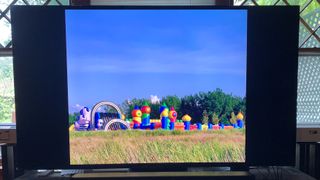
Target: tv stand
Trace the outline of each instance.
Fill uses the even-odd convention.
[[[79,180],[88,179],[90,180],[99,179],[150,179],[154,180],[159,179],[179,179],[184,180],[199,179],[235,179],[246,179],[250,180],[259,179],[274,180],[276,176],[275,175],[276,172],[281,174],[281,178],[278,177],[278,179],[282,179],[299,180],[303,179],[306,180],[317,180],[308,175],[292,167],[278,167],[281,168],[277,170],[273,168],[267,167],[253,167],[248,171],[216,171],[194,172],[190,171],[186,172],[128,172],[91,172],[93,171],[87,173],[83,171],[75,175],[63,175],[59,171],[55,171],[51,174],[46,177],[39,177],[39,171],[27,171],[21,176],[16,178],[15,180],[28,180],[32,179],[49,180],[73,180],[71,179]]]
[[[186,172],[180,171],[176,172],[172,171],[173,172],[112,172],[90,173],[76,174],[71,178],[77,180],[88,179],[92,180],[111,179],[115,180],[118,179],[133,179],[131,180],[136,179],[134,180],[141,179],[150,179],[157,180],[164,179],[162,180],[171,179],[183,180],[190,179],[188,180],[197,179],[203,179],[230,180],[234,179],[241,180],[254,180],[254,176],[249,173],[250,172],[244,171],[189,171],[184,171]]]
[[[198,172],[198,171],[202,172],[211,171],[209,172],[222,171],[249,171],[249,170],[248,166],[242,165],[221,166],[205,167],[200,167],[202,166],[196,167],[189,167],[183,166],[179,167],[179,165],[176,165],[172,167],[170,166],[166,166],[156,167],[158,166],[152,167],[143,167],[145,166],[139,167],[132,167],[127,171],[134,172],[173,172],[171,171],[178,172]]]
[[[149,179],[158,180],[162,179],[165,180],[169,179],[180,180],[193,180],[204,179],[227,180],[253,180],[255,179],[253,175],[247,171],[187,171],[157,172],[134,172],[126,171],[128,172],[96,171],[90,170],[88,171],[80,170],[79,173],[72,175],[72,173],[68,174],[69,173],[63,173],[59,171],[51,171],[46,176],[44,172],[34,171],[26,171],[25,174],[15,179],[16,180],[43,179],[41,180],[57,180],[55,179],[64,180],[100,180],[104,179],[115,180],[122,180],[126,179],[133,180],[140,180],[138,179],[144,180]]]

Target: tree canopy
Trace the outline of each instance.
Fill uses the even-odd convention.
[[[178,115],[177,119],[181,119],[183,115],[187,114],[192,117],[192,123],[201,123],[209,121],[207,118],[203,119],[203,113],[211,119],[212,119],[213,113],[217,115],[221,123],[226,124],[230,124],[229,120],[231,117],[232,112],[236,114],[240,111],[245,114],[246,109],[245,105],[246,101],[245,97],[243,98],[229,94],[224,93],[221,89],[215,89],[217,90],[206,92],[200,92],[196,94],[185,96],[180,98],[177,96],[169,96],[163,97],[159,104],[151,104],[149,99],[134,99],[129,102],[127,101],[123,103],[121,107],[122,107],[127,118],[131,118],[131,112],[137,104],[140,108],[147,101],[151,109],[151,113],[150,115],[151,119],[158,119],[160,115],[158,110],[163,102],[167,104],[169,108],[173,105]]]

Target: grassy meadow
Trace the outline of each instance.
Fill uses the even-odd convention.
[[[146,131],[140,130],[112,131],[74,131],[70,132],[70,158],[71,164],[110,164],[133,163],[158,163],[181,162],[245,162],[245,129],[231,129],[229,130],[194,131],[170,131],[162,130]]]

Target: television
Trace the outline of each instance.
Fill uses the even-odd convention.
[[[121,168],[119,167],[150,169],[184,169],[189,167],[216,166],[245,167],[252,165],[294,165],[295,147],[298,35],[299,7],[220,7],[198,6],[193,7],[177,6],[107,6],[75,7],[23,7],[13,6],[12,13],[13,54],[16,102],[18,167],[27,169],[66,168]]]

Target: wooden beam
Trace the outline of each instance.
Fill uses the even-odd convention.
[[[320,56],[320,48],[299,48],[299,56]]]
[[[0,57],[7,57],[12,56],[12,48],[0,48]]]
[[[75,6],[90,6],[91,4],[91,0],[70,0],[70,5]]]

